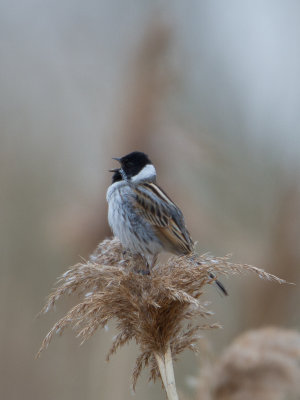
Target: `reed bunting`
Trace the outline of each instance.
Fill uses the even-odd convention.
[[[156,169],[146,154],[135,151],[125,156],[116,159],[120,164],[120,168],[113,169],[112,183],[107,190],[108,214],[108,221],[113,233],[121,242],[124,248],[139,254],[146,260],[149,271],[153,268],[160,252],[165,251],[180,255],[189,254],[193,248],[193,242],[185,225],[183,214],[175,204],[168,196],[156,183]],[[224,294],[228,294],[222,283],[216,280],[218,286]],[[213,274],[209,274],[211,278],[215,278]]]

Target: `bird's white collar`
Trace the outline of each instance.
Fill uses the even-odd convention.
[[[155,168],[153,164],[147,164],[137,175],[133,176],[130,180],[131,182],[136,183],[143,181],[154,180],[156,177],[156,172]]]

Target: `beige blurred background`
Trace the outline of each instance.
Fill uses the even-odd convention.
[[[234,261],[254,264],[293,282],[299,282],[300,241],[300,2],[290,0],[283,2],[268,0],[247,2],[233,1],[139,1],[1,0],[0,5],[0,146],[1,212],[0,239],[1,247],[0,316],[0,399],[89,400],[131,399],[130,377],[136,354],[135,344],[124,348],[106,364],[105,357],[115,331],[113,326],[98,333],[82,347],[71,331],[54,340],[39,360],[33,359],[45,334],[73,301],[62,302],[54,313],[35,319],[57,277],[82,257],[86,257],[109,232],[106,217],[105,193],[111,177],[107,170],[115,165],[111,158],[135,150],[145,150],[157,167],[160,184],[183,210],[190,231],[202,251],[222,255],[232,252]],[[205,333],[215,356],[238,334],[247,329],[272,324],[299,329],[299,290],[297,286],[281,286],[248,276],[224,279],[231,296],[223,299],[210,287],[205,298],[211,300],[215,314],[211,320],[223,323],[223,330]],[[200,358],[185,352],[174,368],[179,389],[188,395],[194,396],[189,377],[197,376]],[[137,386],[136,399],[165,398],[159,384],[149,385],[145,373]]]

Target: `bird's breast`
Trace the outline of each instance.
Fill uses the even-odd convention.
[[[149,222],[145,221],[137,211],[134,206],[135,194],[128,185],[120,185],[120,181],[110,186],[107,192],[108,210],[108,221],[114,235],[119,238],[123,246],[134,252],[142,253],[151,253],[155,254],[161,251],[161,244]]]

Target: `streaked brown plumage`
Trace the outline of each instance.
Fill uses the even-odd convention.
[[[162,242],[166,250],[176,254],[187,254],[192,251],[193,242],[185,226],[182,213],[179,209],[166,194],[157,184],[150,182],[140,183],[138,186],[132,186],[132,190],[136,193],[135,202],[135,206],[138,211],[146,220],[150,222],[159,238]],[[161,201],[155,201],[156,198]],[[149,193],[153,194],[150,197]]]

